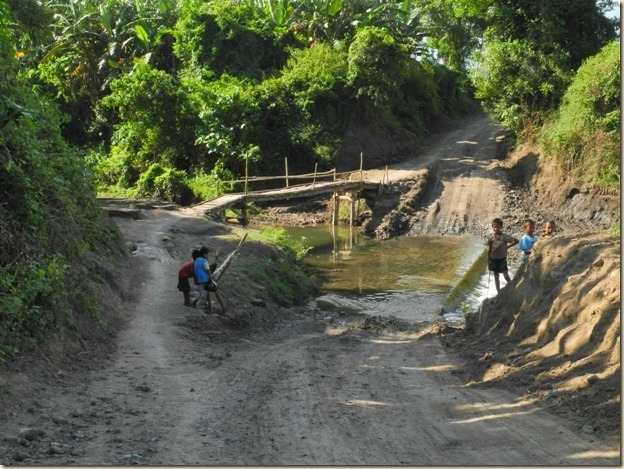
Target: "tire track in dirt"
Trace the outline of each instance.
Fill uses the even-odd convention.
[[[565,422],[510,394],[499,390],[477,390],[464,386],[454,372],[461,364],[447,354],[436,338],[407,334],[371,333],[353,330],[332,334],[309,334],[270,343],[251,343],[236,352],[212,374],[207,394],[217,401],[205,414],[196,434],[205,435],[206,447],[200,458],[208,464],[259,465],[459,465],[463,464],[494,465],[551,464],[601,464],[614,460],[592,457],[596,445],[567,428]]]

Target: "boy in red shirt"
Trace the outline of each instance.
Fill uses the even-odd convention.
[[[194,264],[195,260],[199,255],[199,250],[195,249],[192,253],[193,261],[186,262],[179,271],[178,278],[178,284],[177,286],[178,290],[182,292],[184,296],[184,306],[193,306],[190,296],[191,288],[190,282],[190,278],[194,278]]]

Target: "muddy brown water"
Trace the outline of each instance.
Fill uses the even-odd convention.
[[[485,250],[485,240],[472,236],[437,237],[432,236],[404,237],[383,241],[367,238],[353,228],[328,225],[285,227],[293,239],[302,239],[313,248],[303,260],[319,278],[324,297],[335,303],[347,305],[349,310],[361,313],[395,317],[415,321],[426,321],[439,318],[451,294]],[[472,308],[487,295],[487,272],[484,267],[467,286],[469,290],[463,293],[461,303],[464,308]],[[462,311],[450,311],[458,314]]]

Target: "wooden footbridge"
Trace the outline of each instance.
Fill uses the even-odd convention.
[[[246,177],[240,180],[230,181],[224,181],[224,183],[244,183],[246,191],[238,193],[229,193],[187,208],[185,212],[198,216],[206,216],[223,220],[227,219],[225,213],[228,209],[234,212],[238,221],[245,226],[247,218],[247,207],[249,203],[256,202],[264,203],[273,201],[306,198],[324,194],[333,194],[334,206],[333,223],[337,225],[339,204],[342,199],[351,203],[351,225],[355,217],[355,210],[354,203],[363,191],[374,191],[381,193],[384,187],[384,181],[375,182],[363,181],[362,163],[360,170],[341,173],[337,173],[335,169],[321,173],[316,172],[308,174],[264,177]],[[261,181],[275,180],[276,179],[285,179],[286,187],[264,190],[248,191],[249,184]],[[304,179],[312,182],[293,185],[289,184],[292,179]],[[316,181],[323,178],[332,178],[328,181]]]

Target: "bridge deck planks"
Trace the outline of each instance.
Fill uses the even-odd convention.
[[[264,202],[309,197],[327,193],[344,191],[356,189],[369,190],[378,190],[379,183],[364,182],[358,181],[343,181],[331,181],[319,182],[312,184],[299,185],[286,188],[275,189],[260,191],[251,191],[247,193],[247,201],[251,202],[255,201],[260,202]],[[201,203],[189,208],[192,212],[205,214],[221,212],[228,208],[243,204],[245,200],[245,193],[231,193]]]

